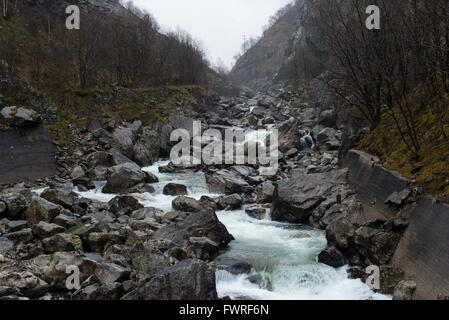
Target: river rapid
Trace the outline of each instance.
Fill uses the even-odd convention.
[[[219,297],[229,296],[234,299],[273,300],[308,300],[325,299],[348,300],[391,299],[391,297],[375,293],[369,289],[367,285],[357,279],[349,279],[346,272],[346,267],[336,269],[317,262],[317,255],[326,248],[326,238],[322,231],[316,230],[304,225],[296,225],[271,221],[268,213],[266,220],[257,220],[250,217],[242,210],[216,212],[218,217],[235,239],[221,255],[232,257],[250,263],[253,267],[250,274],[235,275],[223,270],[216,270],[217,290]],[[188,196],[198,200],[204,195],[212,197],[220,195],[209,193],[203,172],[176,174],[159,173],[158,167],[168,164],[168,161],[162,161],[142,170],[155,174],[159,178],[159,182],[153,185],[156,189],[155,193],[132,194],[145,206],[158,208],[167,211],[173,210],[171,204],[175,196],[167,196],[162,193],[164,186],[169,182],[182,184],[186,186],[188,191]],[[86,192],[76,192],[83,197],[105,202],[110,200],[117,195],[101,193],[105,182],[97,182],[97,188]],[[251,282],[248,277],[259,279],[258,283]]]

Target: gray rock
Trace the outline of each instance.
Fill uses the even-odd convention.
[[[298,122],[292,118],[282,124],[278,129],[278,147],[281,152],[286,152],[293,148],[298,148],[300,145],[300,134],[298,128]]]
[[[150,244],[144,244],[140,242],[136,243],[130,251],[129,257],[131,262],[132,268],[136,275],[138,281],[141,282],[150,277],[156,273],[170,266],[169,258],[162,254],[160,251]]]
[[[354,241],[358,252],[367,258],[371,264],[378,265],[382,265],[387,264],[390,259],[393,255],[399,241],[401,237],[398,234],[380,229],[376,229],[367,227],[361,227],[355,231]]]
[[[259,205],[255,205],[245,208],[245,211],[247,215],[253,218],[260,220],[262,220],[266,218],[267,209]]]
[[[275,190],[275,186],[269,181],[265,181],[256,188],[257,195],[256,202],[262,204],[266,203],[270,203],[272,202]]]
[[[217,193],[232,194],[236,193],[240,194],[244,193],[246,194],[250,193],[253,189],[243,177],[235,172],[225,169],[214,171],[208,170],[206,173],[206,180],[209,187],[210,192]]]
[[[219,247],[225,247],[230,241],[234,239],[229,233],[226,228],[218,219],[214,211],[209,209],[210,210],[204,210],[200,212],[192,213],[185,218],[184,220],[164,226],[153,234],[153,239],[165,239],[173,242],[176,244],[180,244],[192,237],[196,238],[205,237],[218,244]]]
[[[32,201],[27,208],[24,215],[27,221],[29,226],[39,223],[41,221],[50,221],[60,213],[62,209],[62,207],[41,197],[33,197]],[[52,196],[56,193],[50,192],[46,194],[51,200],[58,201],[55,197]]]
[[[219,208],[229,210],[235,210],[241,208],[243,202],[243,198],[238,194],[235,194],[227,196],[221,197],[218,201]]]
[[[26,207],[27,203],[26,199],[22,194],[18,193],[9,192],[5,192],[0,194],[0,201],[5,204],[7,209],[6,211],[8,215],[14,218],[19,216],[23,211]]]
[[[200,260],[184,260],[172,267],[167,268],[159,272],[142,282],[137,289],[124,296],[122,300],[215,300],[218,298],[215,286],[215,270]]]
[[[4,253],[14,248],[14,243],[7,238],[3,237],[0,237],[0,253]]]
[[[299,174],[290,179],[281,180],[276,188],[273,203],[272,219],[278,221],[282,221],[294,223],[301,223],[308,222],[311,215],[318,206],[328,198],[335,198],[335,194],[344,187],[346,181],[347,169],[342,170],[336,170],[328,173],[306,174]]]
[[[195,199],[183,196],[179,196],[172,201],[172,206],[174,210],[186,212],[200,212],[204,210],[205,209],[202,204],[202,203]]]
[[[143,130],[142,136],[138,139],[134,146],[134,159],[139,165],[143,166],[147,166],[151,165],[158,160],[160,152],[160,138],[159,134],[155,131],[151,130],[152,129],[146,126]]]
[[[217,265],[217,269],[224,270],[236,275],[241,274],[247,274],[251,272],[252,266],[248,263],[235,258],[231,257],[222,256],[215,259],[214,261]]]
[[[72,211],[73,207],[79,203],[79,196],[69,188],[58,188],[56,189],[48,189],[44,191],[41,195],[41,197],[50,202],[61,206]],[[55,207],[47,203],[45,203],[37,199],[42,206],[51,207],[51,210],[57,211]]]
[[[344,255],[337,249],[332,246],[327,248],[319,254],[318,259],[319,262],[336,268],[344,266],[346,263]]]
[[[95,252],[102,253],[106,249],[106,245],[118,244],[123,243],[123,237],[117,232],[101,233],[95,232],[93,232],[88,234],[87,241],[89,246],[91,250]]]
[[[122,282],[128,279],[131,273],[131,271],[119,265],[112,263],[103,263],[98,265],[95,271],[96,276],[102,284],[109,284],[115,282]]]
[[[41,296],[45,294],[49,287],[48,283],[38,277],[32,273],[28,271],[21,272],[9,272],[5,274],[2,274],[2,285],[19,289],[26,297],[32,298],[36,298]]]
[[[35,126],[39,124],[42,120],[40,116],[33,110],[22,107],[10,106],[12,107],[6,107],[2,109],[0,113],[3,119],[9,126],[16,127],[20,127]]]
[[[134,154],[134,144],[136,139],[135,134],[134,134],[132,129],[128,128],[116,128],[113,132],[112,136],[113,140],[116,145],[127,157],[132,158]]]
[[[79,236],[67,233],[60,233],[53,236],[43,239],[42,242],[45,252],[50,253],[56,252],[73,251],[83,251],[83,247],[82,242]]]
[[[127,215],[136,210],[143,208],[143,205],[140,204],[138,200],[131,196],[117,196],[108,202],[109,208],[109,210],[115,214],[120,216],[125,215]]]
[[[186,186],[179,184],[174,183],[170,183],[166,185],[165,185],[163,190],[163,194],[167,195],[176,196],[180,196],[187,195],[187,190]]]
[[[59,225],[42,221],[41,221],[37,224],[33,225],[32,230],[35,237],[42,239],[50,237],[54,235],[65,231],[65,228],[64,228]]]
[[[107,182],[103,189],[103,192],[108,193],[119,193],[126,192],[130,188],[135,186],[141,183],[153,183],[158,182],[157,177],[141,170],[140,167],[132,163],[127,163],[118,165],[111,168],[111,174],[107,181]]]
[[[396,287],[395,287],[393,295],[393,300],[411,300],[413,299],[413,295],[417,287],[417,285],[415,281],[400,281]]]

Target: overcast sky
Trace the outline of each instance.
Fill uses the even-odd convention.
[[[261,35],[263,26],[267,24],[269,19],[276,11],[290,2],[292,0],[132,0],[137,6],[149,10],[154,16],[163,29],[175,30],[178,26],[190,33],[193,37],[201,41],[212,63],[216,62],[220,57],[227,66],[231,66],[234,57],[239,51],[244,36],[251,36],[255,37]]]

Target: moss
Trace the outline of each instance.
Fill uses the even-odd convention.
[[[418,88],[410,100],[414,102],[413,109],[416,119],[416,127],[421,148],[418,159],[415,159],[401,138],[399,131],[394,122],[388,115],[384,115],[376,128],[369,134],[365,136],[359,145],[360,148],[375,154],[385,161],[384,166],[389,169],[397,171],[402,175],[409,179],[414,178],[417,184],[424,187],[427,194],[436,194],[440,201],[445,201],[449,193],[449,115],[447,115],[447,109],[449,105],[449,99],[447,95],[443,95],[432,99],[426,100],[425,105],[418,102],[423,93],[422,88]],[[446,134],[444,137],[443,129]]]

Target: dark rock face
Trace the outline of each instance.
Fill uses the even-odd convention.
[[[232,171],[225,169],[221,170],[215,171],[210,170],[206,172],[206,180],[209,186],[209,192],[230,194],[239,193],[239,194],[243,193],[247,194],[253,189],[244,178],[240,175],[234,171]]]
[[[157,273],[140,284],[138,288],[123,297],[122,300],[215,300],[218,298],[215,286],[215,270],[207,265],[206,263],[199,260],[184,260],[173,266],[165,269]]]
[[[319,262],[336,268],[344,266],[346,264],[344,255],[337,249],[334,247],[329,247],[323,251],[319,254],[318,259]]]
[[[17,130],[0,131],[0,181],[3,183],[13,183],[25,181],[32,181],[42,178],[51,176],[56,173],[56,165],[54,147],[52,139],[44,127],[34,127],[32,128],[25,128]]]
[[[269,181],[265,181],[256,188],[257,196],[256,202],[261,204],[266,203],[271,203],[273,199],[273,197],[275,190],[275,186]]]
[[[199,212],[204,210],[205,208],[202,203],[198,201],[195,199],[183,196],[179,196],[172,201],[172,205],[173,209],[180,211],[187,212]]]
[[[251,272],[252,267],[250,264],[235,258],[223,256],[224,257],[219,257],[213,261],[217,264],[217,269],[225,270],[233,274],[247,274]]]
[[[134,146],[134,158],[136,162],[142,166],[147,166],[151,165],[158,160],[159,156],[160,148],[160,138],[159,134],[155,131],[148,127],[144,127],[143,132],[140,138]]]
[[[163,194],[168,195],[174,196],[178,196],[187,195],[187,190],[186,186],[180,184],[170,183],[166,185],[165,185],[163,190]]]
[[[354,236],[354,241],[358,252],[367,258],[370,264],[379,265],[387,264],[393,255],[400,238],[398,234],[392,232],[388,232],[384,230],[377,229],[366,227],[362,227],[357,229]]]
[[[238,194],[235,194],[227,196],[221,197],[218,201],[219,208],[229,210],[235,210],[241,207],[243,202],[243,198]]]
[[[337,194],[344,184],[347,170],[337,170],[330,173],[322,174],[299,174],[291,179],[287,179],[280,181],[275,191],[272,216],[273,220],[295,223],[301,223],[308,222],[309,218],[314,210],[323,202],[328,198],[335,198]]]
[[[118,196],[109,201],[109,210],[114,213],[121,216],[122,215],[127,215],[136,210],[143,208],[143,204],[142,206],[138,201],[138,200],[133,197],[129,196]]]
[[[280,126],[278,130],[278,134],[279,134],[278,138],[279,150],[282,152],[286,152],[293,148],[299,148],[300,144],[300,135],[297,121],[293,119],[290,119]]]
[[[214,211],[212,210],[203,210],[203,211],[190,214],[182,221],[164,226],[153,234],[153,238],[157,239],[157,238],[169,240],[175,243],[181,243],[193,237],[196,238],[206,237],[214,242],[220,247],[226,246],[234,238],[229,233],[226,228],[218,219]]]
[[[115,166],[111,168],[111,174],[103,190],[106,193],[126,193],[128,189],[137,185],[141,183],[153,183],[158,182],[158,178],[141,170],[138,166],[132,163],[127,163]]]

